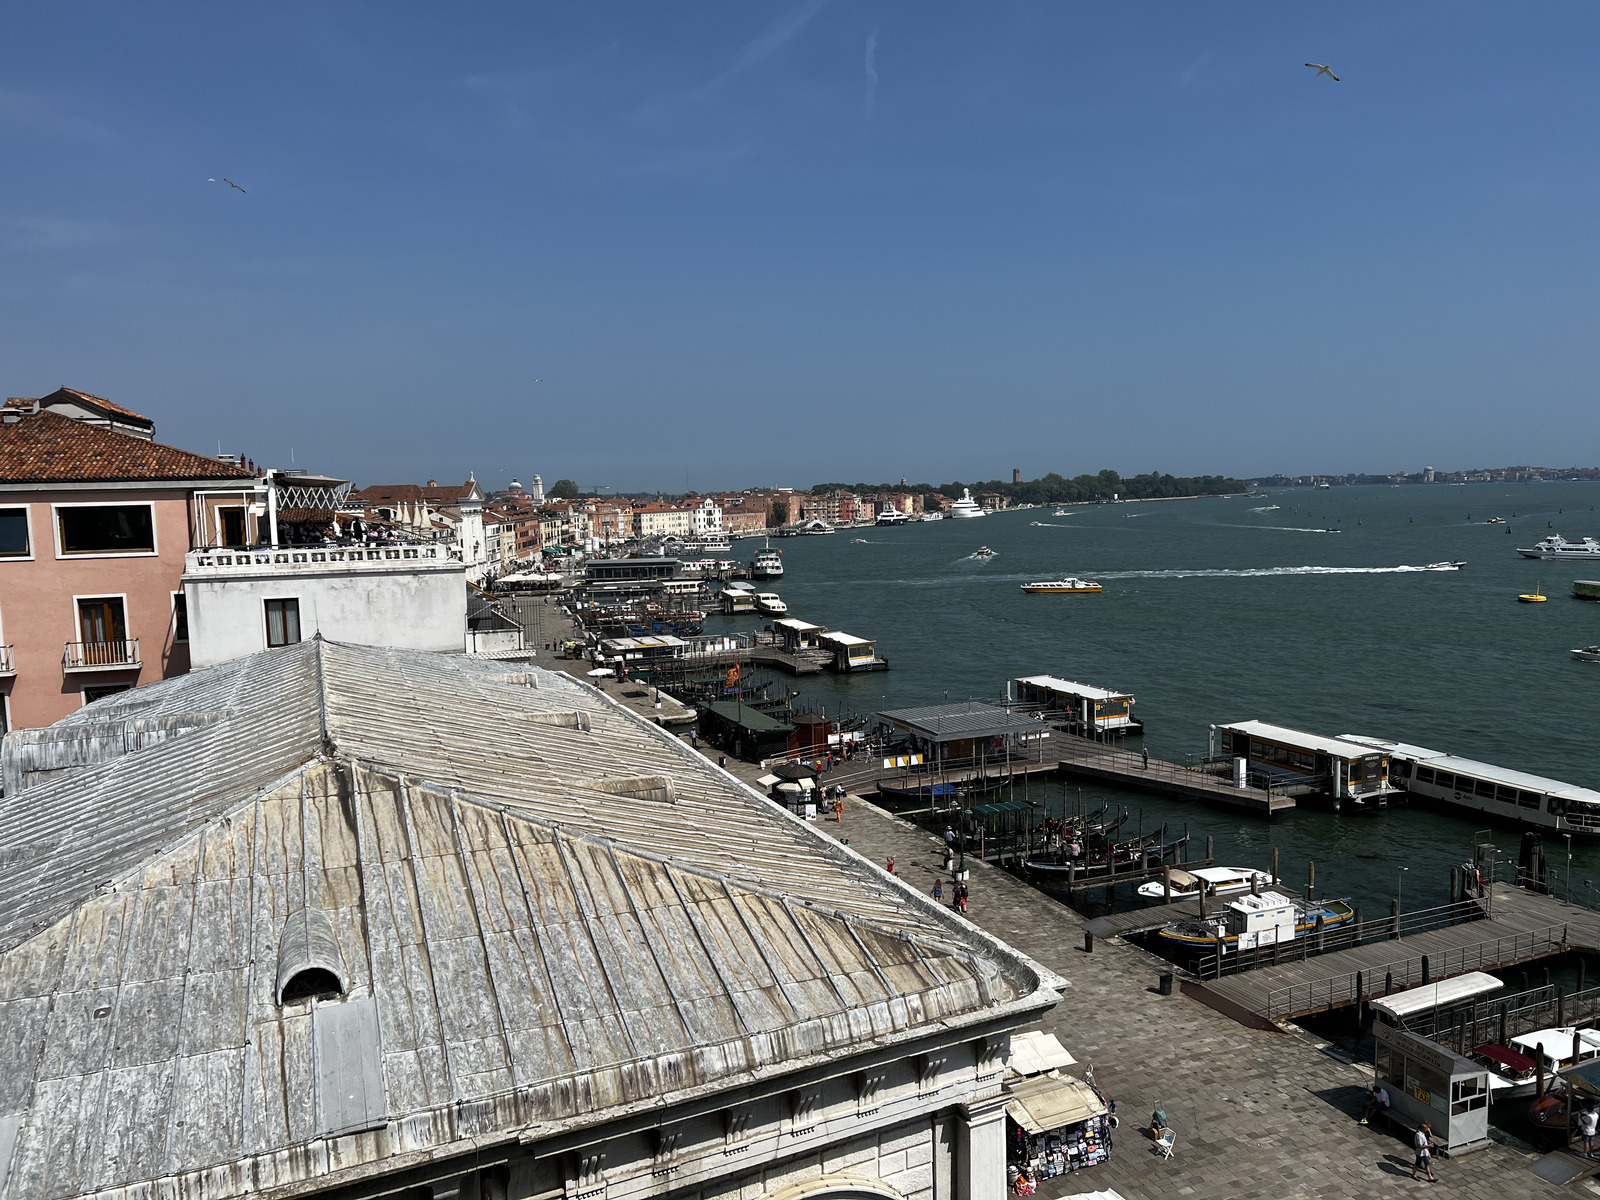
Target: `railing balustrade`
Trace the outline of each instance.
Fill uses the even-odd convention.
[[[65,669],[85,669],[135,667],[140,665],[139,638],[104,641],[76,642],[65,643],[63,665]]]

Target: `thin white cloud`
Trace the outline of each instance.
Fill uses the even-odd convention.
[[[729,67],[701,88],[698,93],[703,96],[733,77],[745,73],[771,58],[785,45],[803,30],[825,4],[827,0],[807,0],[787,11],[741,49]]]
[[[873,30],[866,39],[864,57],[864,69],[866,80],[866,88],[864,102],[864,115],[870,119],[875,109],[879,78],[876,66],[877,31]]]
[[[1201,70],[1212,57],[1212,52],[1208,51],[1203,53],[1192,62],[1180,75],[1178,80],[1179,86],[1187,87],[1197,79]]]
[[[50,216],[38,216],[16,220],[14,224],[17,232],[13,242],[19,248],[33,250],[47,250],[68,249],[105,243],[112,240],[116,229],[108,222],[92,220],[86,221]]]

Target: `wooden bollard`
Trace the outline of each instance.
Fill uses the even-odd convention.
[[[1214,860],[1214,849],[1213,836],[1207,833],[1205,845],[1205,857],[1208,864]]]
[[[1222,974],[1223,957],[1225,950],[1225,939],[1223,935],[1219,934],[1215,940],[1217,965],[1215,978],[1220,978]]]
[[[1075,881],[1076,867],[1076,860],[1069,858],[1067,866],[1067,878],[1069,897],[1072,893]]]
[[[1392,971],[1386,971],[1384,989],[1383,995],[1386,997],[1391,994],[1393,986],[1393,980]]]
[[[1315,879],[1315,865],[1314,861],[1308,861],[1308,877],[1306,895],[1306,901],[1314,901],[1316,888]]]
[[[1172,901],[1172,889],[1171,878],[1172,868],[1169,866],[1163,868],[1163,895],[1164,903],[1170,904]]]
[[[1498,1044],[1506,1045],[1508,1034],[1508,1003],[1502,1002],[1499,1009]]]
[[[1573,1033],[1572,1052],[1572,1058],[1575,1066],[1579,1062],[1582,1051],[1582,1040],[1580,1031],[1575,1028]]]
[[[1259,876],[1253,872],[1251,875],[1251,895],[1256,896],[1260,895],[1259,882]]]
[[[1084,949],[1085,953],[1092,953],[1094,946],[1094,934],[1086,929],[1084,932]]]
[[[1209,909],[1208,902],[1209,886],[1204,880],[1200,880],[1198,888],[1199,908],[1200,916],[1203,920],[1209,915],[1208,910]]]
[[[1362,915],[1361,910],[1358,906],[1353,908],[1353,916],[1350,925],[1350,934],[1349,941],[1352,946],[1359,944],[1362,922]]]
[[[1315,921],[1314,931],[1315,945],[1318,953],[1323,952],[1325,944],[1325,918],[1323,914],[1319,912]]]
[[[1359,1035],[1363,1022],[1364,1010],[1364,977],[1363,972],[1358,970],[1355,975],[1355,998],[1354,1008],[1356,1033]]]
[[[1545,1096],[1545,1076],[1544,1061],[1545,1057],[1542,1047],[1536,1047],[1535,1059],[1536,1063],[1536,1096],[1541,1099]]]
[[[1273,887],[1276,888],[1279,883],[1279,850],[1276,846],[1272,848],[1272,866],[1271,870],[1272,882]]]
[[[1450,888],[1449,893],[1452,910],[1452,922],[1454,918],[1454,906],[1459,903],[1458,892],[1458,868],[1452,867],[1450,871]]]
[[[1391,926],[1389,936],[1390,940],[1399,939],[1400,917],[1400,902],[1397,898],[1391,901],[1390,910],[1390,922]]]
[[[1556,1024],[1557,1028],[1566,1026],[1565,1014],[1566,1006],[1566,990],[1564,984],[1557,987],[1556,1002],[1557,1017]],[[1574,1059],[1577,1055],[1577,1049],[1579,1042],[1576,1029],[1574,1035]]]
[[[1423,954],[1420,961],[1421,965],[1421,984],[1426,986],[1430,981],[1430,960],[1429,955]]]
[[[1586,966],[1584,959],[1580,957],[1578,962],[1577,971],[1577,988],[1580,993],[1585,990]]]

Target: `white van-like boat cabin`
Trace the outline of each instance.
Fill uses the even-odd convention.
[[[1013,706],[1038,711],[1050,724],[1081,734],[1125,735],[1143,733],[1143,722],[1132,715],[1135,699],[1131,694],[1064,679],[1049,674],[1015,678],[1008,682],[1008,699]]]
[[[1305,795],[1324,794],[1335,800],[1377,801],[1395,790],[1388,779],[1389,756],[1379,747],[1251,720],[1211,727],[1210,755],[1234,759],[1237,781],[1241,760],[1245,783],[1268,785],[1272,790]]]
[[[1388,753],[1393,780],[1410,794],[1520,824],[1558,832],[1600,837],[1600,791],[1594,790],[1410,744],[1346,734],[1348,740],[1360,741]]]

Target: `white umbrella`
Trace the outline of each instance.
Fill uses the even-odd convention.
[[[602,667],[587,672],[588,676],[593,677],[611,676],[616,673],[612,668]]]

